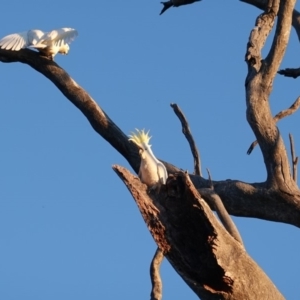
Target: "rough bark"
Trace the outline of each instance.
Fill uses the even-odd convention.
[[[200,176],[179,173],[179,168],[165,162],[170,177],[166,186],[161,188],[159,195],[148,194],[144,185],[135,177],[120,167],[114,167],[132,194],[155,241],[176,270],[195,293],[203,299],[279,299],[283,298],[268,278],[248,255],[241,244],[229,234],[215,218],[207,204],[202,200],[197,191],[210,186],[210,181]],[[257,18],[255,26],[251,33],[247,47],[246,60],[248,67],[248,73],[245,84],[246,92],[247,119],[261,148],[267,173],[266,181],[259,183],[247,183],[236,180],[213,181],[214,191],[223,202],[228,212],[233,215],[257,218],[291,224],[300,228],[300,192],[292,176],[285,146],[270,110],[269,99],[273,83],[288,42],[291,24],[298,30],[299,13],[293,10],[295,0],[253,1],[247,0],[246,2],[267,10]],[[48,78],[86,117],[95,131],[107,141],[126,158],[134,170],[138,172],[140,161],[137,148],[82,87],[78,85],[65,71],[54,62],[31,50],[11,51],[0,50],[0,61],[7,63],[20,62],[28,65]],[[265,59],[261,57],[261,50],[276,18],[278,17],[276,32],[270,52]]]
[[[246,81],[246,93],[247,119],[256,137],[262,152],[267,172],[267,183],[271,188],[275,188],[288,194],[298,189],[291,176],[288,159],[284,144],[270,110],[269,97],[272,89],[273,81],[283,57],[288,42],[291,22],[292,10],[296,1],[282,1],[279,8],[279,1],[274,1],[272,8],[266,13],[264,13],[257,18],[256,26],[252,31],[249,39],[246,59],[248,66],[248,73]],[[273,26],[278,10],[279,9],[276,33],[269,53],[264,61],[260,54],[262,48]]]
[[[148,228],[157,244],[174,268],[199,298],[207,300],[227,299],[234,300],[248,300],[258,299],[271,300],[284,299],[271,281],[247,253],[241,243],[231,236],[218,221],[207,204],[198,193],[187,174],[181,172],[169,177],[166,185],[161,188],[158,195],[153,191],[149,192],[144,184],[127,170],[119,166],[114,166],[114,169],[132,194]]]
[[[204,188],[200,190],[198,190],[198,191],[207,203],[212,207],[213,207],[217,214],[220,220],[224,227],[233,238],[234,238],[244,247],[243,241],[241,236],[237,228],[232,219],[228,213],[220,197],[215,193],[213,189],[210,189]]]

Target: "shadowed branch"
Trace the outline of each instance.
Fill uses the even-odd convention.
[[[136,173],[138,173],[140,162],[140,157],[136,145],[128,141],[128,137],[121,130],[109,117],[96,102],[82,87],[71,78],[69,74],[54,62],[41,56],[37,53],[28,49],[17,51],[8,51],[0,49],[0,61],[7,63],[20,62],[28,65],[48,78],[62,93],[70,102],[78,108],[87,119],[94,130],[116,149],[129,163]],[[289,182],[285,182],[286,187],[282,189],[275,188],[270,190],[268,182],[256,183],[247,183],[237,180],[222,180],[218,181],[214,181],[214,188],[216,192],[221,198],[229,213],[237,216],[252,217],[290,224],[300,227],[300,192],[292,186],[288,186]],[[209,182],[200,176],[190,175],[193,182],[197,189],[201,188],[205,188],[209,186]],[[163,161],[169,174],[179,171],[179,168],[167,162]],[[289,193],[284,192],[287,187],[289,188]]]
[[[169,176],[166,186],[162,186],[160,193],[149,193],[146,185],[142,184],[139,179],[123,167],[115,165],[114,170],[129,190],[135,201],[153,238],[170,263],[187,284],[199,298],[208,300],[223,299],[239,300],[244,299],[265,299],[266,294],[272,300],[284,299],[271,281],[246,252],[241,243],[232,237],[216,218],[207,204],[200,196],[187,173],[180,172]]]
[[[160,266],[163,260],[164,256],[162,251],[158,248],[157,249],[152,260],[150,267],[150,276],[152,285],[151,296],[150,294],[151,300],[161,300],[162,298],[162,283],[160,273]]]

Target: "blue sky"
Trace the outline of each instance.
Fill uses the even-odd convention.
[[[249,33],[260,10],[238,1],[205,1],[179,8],[171,8],[160,17],[161,1],[77,1],[51,1],[51,5],[45,1],[5,1],[1,5],[0,36],[32,29],[50,30],[62,27],[73,27],[79,31],[79,36],[71,45],[69,56],[57,55],[55,59],[98,103],[126,134],[136,128],[150,129],[154,154],[160,158],[192,172],[193,161],[178,120],[169,105],[174,101],[181,107],[188,119],[201,154],[203,170],[209,168],[214,180],[237,179],[248,182],[264,182],[266,175],[261,153],[258,146],[249,157],[246,152],[254,137],[245,119],[245,97],[244,82],[247,70],[244,58]],[[100,299],[148,299],[150,291],[149,265],[156,247],[130,194],[111,168],[114,163],[130,168],[126,160],[105,141],[95,133],[83,115],[44,77],[26,65],[15,63],[0,65],[1,93],[0,128],[1,146],[0,173],[0,298],[5,300]],[[287,299],[298,299],[300,292],[298,271],[299,265],[300,230],[293,226],[254,219],[234,218],[243,238],[247,251],[264,270]],[[270,101],[273,114],[290,106],[300,94],[298,81],[277,76]],[[193,300],[197,298],[165,260],[161,268],[164,300],[179,299]],[[298,112],[278,124],[288,148],[288,132],[294,134],[296,150],[300,154],[300,118]],[[300,67],[300,46],[296,33],[292,31],[291,38],[282,67]],[[263,52],[267,54],[270,38]]]

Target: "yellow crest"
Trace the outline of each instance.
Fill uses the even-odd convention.
[[[134,142],[135,143],[139,146],[144,148],[146,146],[150,146],[149,143],[151,136],[149,136],[149,131],[147,132],[146,133],[144,129],[142,130],[140,130],[136,129],[137,133],[132,132],[131,136],[130,134],[129,136],[129,140]]]

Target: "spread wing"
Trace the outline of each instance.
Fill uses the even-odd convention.
[[[23,48],[31,46],[37,44],[44,34],[44,32],[40,30],[30,30],[25,32],[17,33],[6,36],[0,40],[0,47],[3,49],[9,50],[18,51]]]
[[[43,38],[43,43],[48,44],[50,43],[55,45],[60,46],[64,44],[70,44],[78,35],[78,31],[72,28],[61,28],[52,31],[46,34],[45,35]]]
[[[55,30],[50,32],[46,33],[40,30],[30,30],[25,32],[17,33],[6,36],[0,40],[0,48],[8,50],[18,51],[23,48],[32,46],[35,48],[45,48],[49,46],[60,46],[71,43],[75,38],[78,34],[77,30],[70,28],[63,28]]]
[[[9,50],[18,51],[23,48],[27,47],[29,43],[28,40],[28,33],[27,31],[25,32],[17,33],[8,35],[4,37],[0,40],[0,47],[3,49]]]
[[[39,43],[42,38],[43,40],[43,38],[45,34],[43,31],[36,29],[34,30],[29,30],[27,36],[28,34],[28,45],[26,46],[31,46],[35,45]]]

